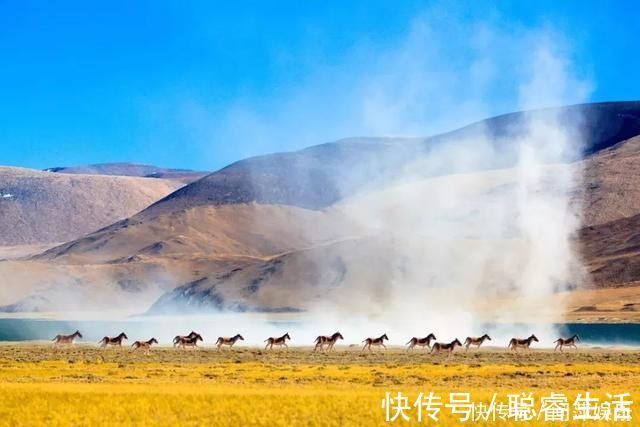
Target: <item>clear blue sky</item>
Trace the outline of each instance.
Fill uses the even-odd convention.
[[[35,168],[117,161],[128,161],[211,171],[248,155],[295,149],[347,136],[433,133],[490,115],[520,109],[523,104],[519,91],[529,72],[525,66],[538,39],[544,39],[563,64],[567,81],[562,96],[549,98],[568,102],[640,99],[640,3],[632,1],[495,1],[428,2],[406,1],[242,2],[85,1],[63,2],[0,1],[0,164]]]

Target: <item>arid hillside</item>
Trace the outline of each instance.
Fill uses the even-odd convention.
[[[322,209],[355,194],[378,189],[403,176],[406,168],[415,163],[417,159],[427,159],[442,146],[456,147],[457,143],[477,137],[492,147],[497,156],[483,165],[484,170],[513,167],[517,160],[517,140],[527,129],[531,120],[572,123],[571,137],[582,142],[582,147],[575,154],[577,159],[598,152],[640,134],[640,101],[586,104],[551,109],[512,113],[488,119],[445,134],[424,138],[352,138],[311,147],[299,151],[255,157],[239,161],[186,186],[156,203],[142,213],[147,217],[204,205],[219,205],[255,202],[265,204],[289,205],[312,209]],[[453,164],[448,163],[412,172],[425,177],[456,173],[477,172],[477,165]]]
[[[417,159],[428,157],[433,148],[457,140],[480,126],[496,145],[518,134],[518,123],[525,119],[522,112],[487,120],[450,134],[424,139],[353,139],[312,147],[305,150],[242,160],[175,191],[138,213],[76,239],[33,254],[0,262],[0,277],[4,277],[0,292],[1,309],[13,312],[120,308],[130,313],[200,312],[214,310],[287,311],[303,309],[322,300],[337,303],[367,294],[382,296],[394,272],[401,271],[417,283],[428,279],[406,267],[417,263],[404,255],[415,245],[417,258],[439,259],[439,229],[456,230],[444,236],[447,245],[458,247],[460,262],[478,254],[476,249],[490,245],[513,272],[521,268],[528,251],[522,241],[509,235],[509,220],[497,222],[499,230],[486,229],[483,215],[513,216],[508,203],[498,212],[483,210],[495,198],[515,198],[516,171],[510,167],[511,155],[501,156],[498,163],[482,170],[457,169],[440,174],[433,170],[413,175],[411,181],[402,180],[402,172]],[[582,206],[582,227],[574,242],[591,277],[579,285],[596,289],[632,285],[640,280],[639,253],[633,233],[640,211],[640,138],[640,128],[640,103],[609,103],[570,107],[561,112],[568,117],[579,114],[584,123],[584,157],[568,165],[550,165],[541,185],[553,193],[557,171],[566,167],[580,172],[568,195],[573,206]],[[450,276],[452,286],[475,279],[482,290],[482,281],[493,281],[506,265],[486,263],[479,256],[477,268]],[[164,183],[159,179],[113,177],[109,179]],[[444,212],[433,208],[433,200],[447,203]],[[68,180],[86,175],[49,174]],[[453,188],[459,197],[448,203],[447,194]]]
[[[182,182],[163,179],[93,175],[76,175],[46,172],[28,169],[5,167],[0,167],[0,246],[62,242],[72,240],[132,215],[182,186]]]
[[[190,183],[208,174],[205,172],[201,172],[184,169],[163,168],[151,165],[147,165],[131,163],[101,163],[81,166],[55,167],[48,168],[44,171],[50,172],[72,174],[95,175],[128,176],[151,178],[161,178],[174,180],[178,180],[185,183]]]

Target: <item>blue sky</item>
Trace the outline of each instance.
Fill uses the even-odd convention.
[[[295,149],[348,136],[432,134],[488,116],[525,108],[575,102],[640,99],[638,42],[640,38],[640,6],[637,2],[541,1],[380,2],[371,0],[347,2],[142,2],[0,2],[0,164],[35,168],[103,162],[128,161],[211,171],[249,155]],[[533,80],[545,82],[547,70],[537,67],[536,52],[549,52],[559,76],[534,99],[523,99],[523,89]]]

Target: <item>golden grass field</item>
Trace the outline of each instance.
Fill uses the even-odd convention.
[[[448,398],[448,392],[471,392],[474,401],[489,400],[494,391],[506,400],[506,392],[532,392],[537,396],[553,391],[566,393],[570,397],[587,390],[600,397],[606,392],[632,392],[634,421],[621,425],[638,425],[640,390],[640,351],[588,349],[561,353],[534,350],[530,354],[514,355],[503,350],[491,349],[457,353],[450,358],[429,355],[421,350],[411,353],[398,349],[363,354],[357,349],[342,348],[331,354],[313,353],[307,348],[268,352],[252,348],[241,348],[219,352],[213,349],[187,350],[156,348],[147,356],[124,348],[103,350],[83,345],[57,350],[43,344],[2,344],[0,348],[0,425],[234,425],[303,425],[307,426],[344,425],[384,425],[385,421],[381,403],[386,391],[403,393],[413,400],[419,392],[434,391]],[[443,409],[438,425],[459,425],[455,418]],[[494,425],[560,425],[510,421]],[[586,422],[583,425],[608,425],[608,423]],[[393,424],[404,425],[409,423],[398,420]]]

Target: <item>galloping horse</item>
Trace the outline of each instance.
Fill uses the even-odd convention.
[[[230,337],[219,337],[217,340],[216,345],[219,350],[223,345],[227,345],[231,347],[239,340],[243,340],[244,342],[244,338],[240,334],[236,334],[235,336],[228,338]]]
[[[191,331],[188,335],[184,336],[175,336],[173,340],[174,347],[177,345],[179,340],[185,338],[193,338],[198,335],[195,331]]]
[[[279,337],[270,337],[263,342],[267,342],[267,343],[265,347],[265,351],[268,347],[271,351],[272,350],[274,345],[279,346],[283,346],[287,348],[288,349],[286,342],[287,339],[292,340],[287,331],[283,336]]]
[[[580,340],[579,335],[575,334],[571,337],[566,339],[560,338],[553,342],[557,344],[554,350],[555,351],[559,349],[562,353],[563,346],[573,347],[577,350],[577,347],[575,343]]]
[[[135,341],[132,345],[132,351],[134,351],[140,348],[142,348],[145,350],[145,354],[149,354],[150,350],[152,344],[156,344],[159,342],[154,338],[149,339],[151,340],[145,341]]]
[[[386,346],[384,344],[384,340],[389,340],[389,339],[385,332],[383,335],[377,338],[367,338],[361,342],[365,343],[362,350],[363,351],[368,348],[371,353],[371,347],[374,346],[381,346],[385,348],[386,350]]]
[[[320,349],[321,351],[324,350],[324,345],[327,345],[327,351],[331,351],[338,339],[345,339],[340,332],[336,332],[330,336],[318,336],[314,342],[315,344],[314,352]]]
[[[513,351],[517,351],[517,348],[522,348],[528,351],[530,348],[530,346],[533,341],[538,342],[540,341],[537,338],[533,333],[531,336],[525,339],[512,338],[509,343],[508,348],[509,348]]]
[[[53,341],[53,346],[64,345],[72,345],[74,342],[76,338],[83,338],[82,334],[77,330],[73,334],[69,335],[62,335],[60,334],[55,337],[52,341]]]
[[[409,346],[406,351],[412,350],[415,346],[426,347],[431,348],[431,340],[436,340],[435,334],[431,333],[427,336],[423,338],[414,337],[409,341],[406,344],[410,345]]]
[[[123,332],[122,332],[116,337],[110,337],[106,336],[101,339],[98,343],[103,349],[109,345],[113,345],[122,346],[122,343],[123,339],[128,339],[127,335]]]
[[[432,348],[431,353],[441,353],[439,352],[444,351],[448,352],[448,356],[450,356],[454,350],[456,346],[458,346],[462,347],[462,345],[460,341],[456,338],[452,342],[448,343],[435,343]]]
[[[195,335],[192,335],[184,337],[179,337],[178,341],[174,343],[174,347],[183,347],[181,348],[191,347],[198,348],[197,344],[198,340],[203,341],[202,335],[195,333]]]
[[[485,340],[487,340],[491,341],[491,339],[488,334],[484,334],[483,336],[479,337],[467,337],[464,343],[466,348],[467,352],[469,348],[472,344],[478,348],[483,344]]]

